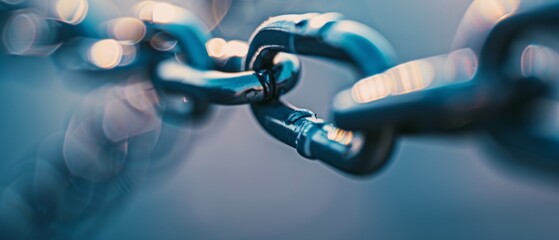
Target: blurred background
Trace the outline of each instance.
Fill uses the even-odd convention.
[[[177,131],[163,157],[155,161],[166,161],[171,167],[151,172],[146,182],[130,197],[113,209],[112,214],[101,221],[88,236],[94,239],[397,239],[555,239],[559,232],[559,205],[558,174],[544,167],[521,164],[531,156],[517,156],[495,143],[482,132],[453,135],[435,135],[399,138],[392,162],[380,173],[366,178],[349,177],[323,165],[300,157],[295,150],[277,142],[260,127],[247,106],[217,107],[204,122],[184,127],[170,127],[163,131]],[[269,17],[284,14],[315,12],[340,12],[350,19],[362,22],[384,34],[394,46],[401,62],[449,52],[458,27],[472,0],[426,0],[420,1],[398,0],[305,0],[175,0],[168,1],[193,11],[212,29],[214,36],[229,39],[247,40],[258,25]],[[60,72],[48,58],[4,56],[0,58],[0,189],[6,189],[28,158],[34,158],[43,141],[68,126],[73,114],[84,100],[84,92],[67,86],[67,82],[82,76]],[[355,77],[350,70],[331,62],[304,57],[302,80],[295,90],[286,96],[288,100],[328,118],[328,109],[335,94],[351,85]],[[137,1],[131,0],[110,1],[115,11],[127,13]],[[95,77],[87,76],[88,80],[96,81]]]

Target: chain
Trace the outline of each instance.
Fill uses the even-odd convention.
[[[552,106],[556,106],[556,82],[557,76],[551,69],[556,68],[557,56],[551,36],[556,33],[554,29],[559,23],[556,13],[559,7],[556,3],[528,8],[513,15],[509,12],[503,12],[501,17],[493,19],[485,26],[469,32],[455,50],[448,54],[420,59],[395,66],[387,71],[361,80],[350,89],[339,93],[335,98],[332,111],[336,122],[340,127],[350,130],[364,130],[387,124],[393,125],[400,134],[408,134],[461,131],[481,128],[486,129],[498,140],[513,149],[530,152],[549,159],[557,158],[557,142],[551,135],[549,122],[554,121]],[[483,25],[483,19],[470,19],[471,23]],[[483,3],[475,2],[469,11],[475,13],[476,7]],[[545,121],[533,120],[544,116]],[[545,129],[545,133],[535,129]]]
[[[201,22],[187,10],[167,3],[147,1],[138,5],[132,17],[104,18],[101,13],[91,12],[79,17],[76,13],[55,17],[33,10],[29,4],[3,5],[5,47],[8,52],[17,55],[38,55],[49,56],[62,68],[84,73],[103,74],[118,74],[124,72],[142,72],[148,74],[157,93],[159,110],[164,119],[186,119],[205,113],[210,105],[249,105],[261,126],[273,137],[296,149],[301,156],[319,160],[341,171],[357,175],[376,173],[389,159],[398,135],[437,132],[451,132],[476,128],[489,129],[498,138],[521,146],[542,149],[538,144],[524,144],[531,139],[540,139],[521,119],[529,113],[516,107],[532,103],[536,99],[545,98],[549,84],[536,72],[526,72],[520,67],[511,67],[511,59],[518,59],[518,53],[511,51],[521,38],[536,26],[543,29],[556,27],[559,19],[556,15],[559,5],[553,5],[499,18],[482,31],[487,37],[469,36],[475,39],[484,39],[481,48],[467,45],[449,53],[396,65],[395,52],[389,41],[371,27],[347,19],[336,13],[287,15],[272,17],[255,30],[248,43],[211,38]],[[333,123],[328,123],[309,110],[297,108],[281,100],[282,96],[294,89],[300,78],[301,64],[297,54],[327,58],[348,63],[360,77],[353,87],[340,93],[334,98],[332,108]],[[36,29],[36,38],[23,45],[12,35],[19,28]],[[537,53],[540,49],[532,44],[522,50]],[[547,155],[557,156],[555,149]],[[228,47],[236,51],[224,51]]]
[[[414,134],[451,133],[483,129],[511,149],[532,152],[552,160],[559,156],[556,134],[548,130],[556,126],[558,104],[559,54],[556,46],[559,4],[538,5],[524,8],[503,4],[495,15],[476,12],[485,1],[474,1],[458,31],[458,40],[451,52],[398,64],[394,48],[382,34],[367,26],[336,13],[307,13],[272,17],[258,27],[247,42],[214,38],[195,15],[186,9],[168,3],[148,1],[137,4],[131,16],[119,16],[103,5],[104,1],[60,0],[57,5],[44,0],[0,1],[0,22],[4,51],[10,54],[31,57],[48,57],[60,70],[105,80],[127,79],[128,85],[103,89],[104,80],[79,84],[99,87],[85,98],[81,109],[74,114],[65,131],[54,134],[41,143],[31,171],[16,178],[0,199],[1,206],[17,206],[0,208],[0,236],[38,238],[72,238],[76,231],[90,232],[88,214],[112,211],[123,197],[134,190],[149,169],[151,158],[157,158],[158,142],[173,142],[174,138],[161,141],[162,121],[181,127],[188,121],[207,115],[212,105],[249,105],[258,123],[273,137],[296,150],[303,157],[318,160],[339,171],[353,175],[375,174],[387,164],[400,136]],[[358,79],[351,88],[342,91],[333,98],[331,109],[332,123],[320,118],[312,111],[295,107],[281,98],[294,89],[302,76],[301,55],[347,63]],[[165,145],[159,153],[171,149]]]

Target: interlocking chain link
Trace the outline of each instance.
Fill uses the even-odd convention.
[[[195,15],[187,10],[168,3],[148,1],[137,4],[130,16],[119,16],[103,6],[104,0],[89,1],[79,0],[59,1],[68,4],[53,10],[52,2],[39,0],[17,1],[15,5],[0,0],[0,21],[4,51],[14,55],[49,57],[60,70],[86,76],[94,76],[97,81],[84,84],[97,88],[88,93],[80,110],[73,115],[65,131],[54,134],[41,143],[32,170],[16,178],[5,191],[0,201],[2,206],[18,206],[0,208],[0,236],[47,237],[70,238],[78,228],[89,233],[83,216],[98,212],[111,212],[116,204],[136,188],[149,170],[153,170],[152,159],[165,126],[162,121],[182,126],[184,122],[206,115],[211,105],[249,105],[259,124],[273,137],[296,150],[303,157],[318,160],[342,172],[353,175],[376,174],[389,160],[400,135],[486,129],[502,142],[517,150],[527,150],[553,160],[559,156],[557,133],[548,130],[556,128],[559,90],[559,59],[557,35],[559,4],[538,5],[522,8],[519,1],[475,1],[457,33],[458,42],[450,53],[398,64],[391,43],[374,29],[335,13],[316,13],[285,15],[270,18],[259,26],[247,42],[214,38]],[[299,54],[347,63],[360,79],[350,88],[339,93],[333,98],[331,110],[332,124],[310,110],[298,108],[284,101],[283,96],[295,88],[301,77],[302,67]],[[113,88],[101,87],[107,80],[128,81]],[[487,3],[496,4],[496,12],[479,12]]]
[[[322,57],[326,57],[351,63],[362,75],[371,75],[384,70],[395,63],[395,54],[390,44],[382,35],[370,28],[354,21],[346,20],[339,14],[331,13],[324,14],[310,13],[301,15],[286,15],[271,18],[260,26],[251,37],[249,50],[245,62],[245,69],[265,69],[274,65],[274,59],[280,52],[284,52]],[[391,128],[379,126],[375,131],[365,133],[345,131],[319,118],[311,111],[294,107],[278,99],[285,91],[281,84],[273,83],[269,85],[276,85],[276,97],[268,102],[252,104],[253,113],[261,125],[273,136],[279,140],[297,149],[300,155],[313,159],[318,159],[339,170],[353,174],[368,174],[376,171],[384,165],[392,148],[394,136]]]
[[[549,84],[536,74],[530,74],[516,62],[511,65],[511,60],[527,52],[533,56],[547,49],[531,44],[520,53],[513,51],[520,40],[534,29],[552,29],[558,26],[557,4],[514,14],[518,6],[503,6],[502,16],[489,16],[486,20],[492,23],[477,36],[471,37],[484,39],[480,47],[466,45],[447,54],[417,60],[397,65],[394,51],[389,42],[379,33],[367,26],[344,18],[338,13],[285,15],[271,18],[257,28],[248,43],[211,38],[201,22],[187,10],[167,3],[146,1],[136,6],[134,17],[111,17],[100,12],[92,12],[84,19],[73,15],[55,18],[34,10],[28,4],[6,5],[2,8],[5,25],[3,32],[5,47],[10,54],[51,56],[61,68],[92,74],[116,74],[128,71],[147,73],[157,93],[157,104],[164,118],[185,119],[205,112],[210,105],[250,105],[257,120],[272,136],[294,148],[304,157],[318,159],[339,170],[352,174],[368,174],[376,172],[388,160],[398,134],[452,131],[483,127],[492,130],[498,137],[518,146],[529,139],[541,139],[531,130],[531,125],[518,122],[529,113],[514,108],[545,97]],[[350,63],[361,78],[352,88],[341,92],[334,98],[331,112],[334,118],[333,124],[324,121],[309,110],[296,108],[282,101],[281,97],[295,87],[300,78],[301,64],[296,55],[318,56]],[[38,37],[23,46],[12,32],[23,26],[35,28]],[[238,52],[223,51],[229,44]],[[542,140],[546,146],[554,146],[555,142]],[[557,157],[556,150],[550,150],[547,155]]]
[[[335,121],[340,127],[351,130],[373,129],[377,126],[388,123],[394,125],[400,134],[456,131],[482,127],[489,130],[496,138],[517,150],[528,151],[549,159],[556,159],[558,155],[557,141],[552,131],[554,118],[558,75],[553,72],[558,63],[556,29],[559,25],[558,4],[539,4],[527,3],[523,11],[515,12],[520,6],[520,2],[493,1],[502,11],[496,15],[479,17],[483,1],[478,1],[472,5],[459,32],[458,36],[462,38],[451,53],[439,56],[424,58],[401,64],[383,73],[363,79],[357,83],[350,89],[339,93],[334,100],[333,113]]]

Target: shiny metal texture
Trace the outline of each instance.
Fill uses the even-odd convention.
[[[146,33],[146,39],[151,39],[156,35],[162,33],[170,34],[176,41],[181,53],[184,54],[185,61],[192,67],[205,70],[213,68],[213,61],[208,55],[205,45],[210,38],[208,30],[204,28],[204,24],[198,20],[193,13],[191,13],[185,9],[181,8],[165,3],[153,3],[154,6],[141,6],[137,17],[145,22],[147,30]]]
[[[285,52],[303,55],[310,55],[324,57],[351,63],[360,74],[367,76],[380,72],[396,64],[396,53],[387,39],[372,28],[357,22],[344,19],[342,15],[337,13],[308,13],[297,15],[285,15],[272,17],[257,28],[250,39],[250,46],[244,65],[245,69],[258,69],[266,67],[271,63],[271,59],[278,52]]]
[[[512,75],[508,64],[512,56],[511,49],[521,31],[543,24],[552,25],[557,21],[552,13],[556,7],[548,7],[543,11],[531,11],[523,15],[506,16],[495,26],[480,32],[489,32],[489,36],[483,44],[483,50],[471,45],[462,46],[448,54],[420,59],[401,64],[381,74],[363,79],[351,88],[338,94],[334,100],[333,109],[335,122],[340,126],[352,130],[368,129],[387,122],[394,124],[400,133],[430,132],[463,129],[474,127],[500,125],[512,106],[527,102],[541,94],[545,87],[540,81],[534,81],[534,77],[525,77],[520,74]],[[529,21],[539,15],[539,23],[535,20]],[[481,36],[471,36],[473,40]]]
[[[245,62],[245,70],[258,70],[270,68],[273,64],[273,60],[279,52],[283,52],[323,57],[349,62],[362,74],[374,74],[391,66],[395,61],[393,51],[387,40],[375,31],[353,21],[343,20],[341,14],[331,13],[322,14],[312,13],[299,15],[287,15],[274,17],[263,23],[255,32],[251,38],[249,50]],[[267,102],[252,104],[251,108],[256,118],[265,130],[277,139],[292,147],[296,148],[300,155],[310,159],[317,159],[340,171],[355,175],[364,175],[376,172],[385,164],[392,150],[394,137],[393,131],[389,125],[379,126],[376,130],[365,133],[346,131],[324,121],[308,110],[299,109],[281,101],[279,95],[274,99]],[[277,93],[283,93],[281,86],[277,86]]]
[[[231,105],[250,104],[272,99],[275,95],[274,88],[282,89],[283,92],[288,92],[295,86],[298,80],[300,71],[300,62],[297,57],[287,54],[280,54],[276,56],[274,65],[270,70],[248,71],[235,73],[231,73],[218,71],[202,71],[181,63],[175,60],[168,60],[161,63],[155,71],[156,78],[159,85],[168,92],[187,93],[194,95],[204,96],[206,100],[213,104]],[[266,83],[272,82],[269,79],[274,79],[274,85]]]
[[[244,233],[240,238],[298,238],[360,238],[357,231],[374,232],[383,228],[389,236],[404,216],[424,224],[401,236],[426,237],[424,228],[442,237],[480,228],[492,237],[499,231],[498,227],[532,221],[537,234],[555,230],[549,220],[557,194],[510,180],[480,166],[485,159],[503,161],[506,171],[556,188],[559,174],[559,4],[525,0],[475,0],[457,30],[451,51],[398,64],[391,42],[374,29],[336,13],[289,14],[270,18],[253,31],[242,32],[243,25],[273,14],[263,8],[271,2],[222,0],[181,2],[187,9],[162,1],[138,1],[94,0],[0,0],[1,51],[14,56],[4,56],[2,86],[5,109],[4,142],[7,169],[0,182],[4,189],[0,197],[0,239],[89,239],[105,224],[113,225],[114,215],[141,188],[171,195],[150,194],[162,207],[146,201],[126,210],[149,230],[167,231],[179,229],[195,236],[203,231],[207,238],[232,238],[230,232]],[[284,100],[303,80],[301,55],[348,66],[357,82],[334,97],[328,122],[310,110],[293,106]],[[396,36],[395,46],[409,45],[407,57],[428,53],[423,47],[443,43],[445,31],[425,31],[406,27],[387,30],[387,36]],[[423,7],[424,3],[367,3],[363,15],[339,5],[323,6],[325,2],[315,1],[312,6],[325,10],[334,7],[370,21],[384,19],[377,6]],[[263,132],[296,150],[302,158],[318,160],[342,176],[309,165],[268,145],[272,139],[251,139]],[[308,92],[293,96],[312,104],[331,103],[319,95],[333,84],[302,82]],[[206,118],[214,105],[250,105],[250,111],[213,119]],[[354,182],[341,177],[378,175],[392,158],[401,158],[381,180]],[[135,215],[149,209],[156,222],[171,213],[190,217],[152,225]],[[323,80],[336,78],[319,65],[306,68]],[[273,1],[279,5],[293,5],[285,12],[309,10],[301,4]],[[162,174],[176,186],[150,186]],[[388,26],[397,26],[410,20],[395,16]],[[462,226],[440,232],[442,221]],[[468,213],[473,209],[493,217],[488,220]],[[220,38],[245,37],[252,32],[249,42]],[[376,230],[366,225],[380,215]],[[7,159],[26,151],[25,160]],[[337,226],[331,235],[320,226]],[[450,26],[454,24],[428,23],[427,27]],[[406,149],[395,156],[396,142]],[[218,107],[219,114],[239,109]],[[521,236],[521,231],[504,231],[511,236]],[[225,226],[223,233],[215,234],[215,226]],[[493,203],[512,198],[516,201],[498,205]],[[423,33],[424,41],[407,37]],[[411,14],[410,9],[398,9],[397,14]],[[449,20],[451,11],[445,11],[440,18]],[[60,78],[63,84],[47,82],[51,78]],[[32,144],[33,135],[44,140]],[[144,232],[130,228],[140,238]],[[205,17],[197,7],[210,11]],[[482,157],[483,148],[493,155]],[[281,188],[295,182],[297,188]],[[453,135],[436,139],[440,133]],[[277,226],[269,232],[265,225]],[[521,209],[510,216],[510,209]]]
[[[505,144],[522,147],[550,158],[557,156],[555,135],[543,133],[538,126],[547,124],[553,120],[557,96],[556,85],[541,68],[559,62],[558,47],[548,43],[557,39],[553,32],[557,25],[557,3],[516,13],[518,1],[507,2],[482,16],[482,28],[471,34],[457,33],[464,41],[447,54],[424,58],[396,65],[395,51],[382,35],[369,27],[334,13],[313,13],[284,15],[270,18],[256,29],[248,42],[213,38],[204,24],[192,12],[168,3],[145,1],[136,6],[133,17],[122,17],[111,11],[104,12],[104,1],[89,4],[89,14],[86,5],[77,5],[73,12],[38,11],[37,2],[16,4],[2,3],[2,35],[6,52],[16,55],[33,56],[49,56],[60,69],[104,79],[126,79],[132,73],[148,74],[152,85],[157,92],[157,104],[165,120],[180,122],[205,113],[209,105],[235,105],[250,104],[258,121],[271,135],[296,148],[301,155],[322,160],[337,169],[354,174],[371,173],[383,165],[390,152],[396,134],[406,134],[461,131],[473,128],[488,129]],[[293,89],[299,80],[301,69],[300,61],[295,55],[317,56],[347,63],[362,77],[352,88],[341,92],[334,99],[332,109],[334,124],[326,123],[310,111],[296,108],[280,100],[282,96]],[[549,33],[547,40],[531,40],[533,30]],[[32,40],[24,39],[21,29],[34,29]],[[103,80],[89,84],[103,86]],[[88,4],[85,0],[73,4]],[[539,121],[540,116],[548,122]]]
[[[541,159],[545,162],[557,165],[556,159],[559,154],[559,142],[553,127],[556,123],[557,104],[557,86],[558,74],[553,71],[559,62],[557,53],[559,38],[555,30],[559,24],[559,4],[534,4],[522,11],[515,13],[517,6],[500,6],[502,11],[495,13],[487,24],[480,24],[481,19],[467,18],[458,33],[457,43],[449,54],[424,58],[401,64],[383,73],[361,80],[351,88],[338,94],[334,100],[333,106],[334,122],[343,128],[350,130],[368,130],[387,123],[393,124],[398,134],[411,134],[437,132],[452,132],[473,129],[489,130],[493,137],[505,145],[513,152]],[[470,10],[475,16],[478,6],[474,4]],[[479,25],[471,28],[468,24]]]

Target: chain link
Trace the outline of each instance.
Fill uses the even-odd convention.
[[[408,134],[451,133],[480,129],[489,131],[493,136],[511,149],[531,152],[552,160],[559,156],[556,128],[559,90],[557,65],[559,61],[557,34],[559,4],[541,5],[520,11],[520,6],[502,5],[498,14],[476,13],[485,0],[474,2],[458,32],[459,41],[449,53],[398,64],[394,49],[384,36],[366,25],[350,20],[337,13],[315,13],[284,15],[270,18],[258,27],[247,42],[214,38],[195,15],[187,10],[168,3],[149,1],[138,3],[131,16],[120,16],[103,7],[105,0],[75,0],[69,12],[65,8],[53,10],[50,1],[26,0],[13,4],[0,0],[0,22],[4,52],[31,57],[48,57],[59,70],[83,76],[93,76],[98,80],[80,84],[90,87],[80,110],[74,113],[66,129],[50,136],[42,142],[28,172],[17,176],[0,199],[0,219],[0,236],[10,238],[75,238],[76,232],[91,233],[89,216],[94,213],[112,213],[116,206],[140,184],[148,171],[153,170],[152,160],[170,150],[176,135],[161,141],[162,132],[179,132],[180,128],[163,125],[162,120],[182,127],[186,122],[207,115],[213,105],[249,105],[256,120],[272,137],[295,149],[303,157],[318,160],[337,170],[352,175],[368,175],[376,173],[388,162],[400,136]],[[332,123],[320,118],[311,110],[298,108],[282,100],[285,94],[294,90],[302,75],[301,55],[348,63],[358,79],[352,86],[333,97],[331,109]],[[111,87],[102,87],[109,81],[128,81]]]
[[[382,35],[364,24],[348,20],[338,13],[286,15],[271,18],[257,28],[248,43],[211,38],[201,22],[188,10],[163,2],[145,2],[138,5],[133,17],[107,18],[104,13],[90,12],[84,20],[78,16],[53,18],[34,9],[28,4],[13,5],[2,3],[4,45],[8,53],[19,55],[35,55],[50,56],[60,68],[85,73],[113,75],[128,71],[148,73],[159,98],[158,105],[163,115],[176,119],[186,119],[205,112],[210,105],[250,105],[256,119],[272,136],[294,148],[304,157],[320,160],[341,171],[357,175],[375,173],[388,160],[398,134],[445,132],[476,128],[490,129],[497,137],[511,144],[540,150],[544,147],[524,143],[540,137],[531,130],[532,125],[520,121],[527,113],[515,108],[545,97],[549,85],[538,76],[522,74],[517,66],[511,70],[510,60],[519,57],[511,49],[535,26],[546,30],[557,27],[559,19],[556,15],[559,5],[533,9],[524,13],[504,15],[482,31],[487,35],[480,50],[468,45],[447,54],[420,59],[395,66],[397,62],[392,46]],[[334,125],[319,118],[311,111],[294,107],[281,100],[281,96],[294,89],[300,77],[301,63],[296,55],[307,55],[328,58],[349,63],[361,78],[352,88],[341,92],[334,98],[332,108]],[[33,28],[37,36],[32,41],[22,44],[15,31],[22,28]],[[228,44],[235,44],[236,53],[224,51]],[[546,146],[557,146],[554,140],[545,141]],[[550,150],[546,154],[556,158],[556,150]]]
[[[251,37],[249,50],[245,62],[245,69],[252,69],[256,70],[268,68],[274,64],[273,58],[280,52],[284,52],[330,58],[350,63],[359,72],[366,75],[377,73],[396,63],[394,51],[388,41],[381,35],[375,31],[359,23],[344,19],[340,14],[332,13],[321,14],[310,13],[301,15],[286,15],[271,18],[260,26]],[[319,118],[309,110],[296,108],[280,100],[280,96],[286,91],[278,84],[271,84],[276,86],[276,97],[268,102],[252,104],[252,110],[259,123],[273,136],[284,143],[296,148],[300,155],[313,159],[318,159],[339,170],[353,174],[368,174],[376,171],[384,165],[392,148],[394,138],[392,129],[388,127],[381,127],[372,132],[365,133],[345,131]]]

